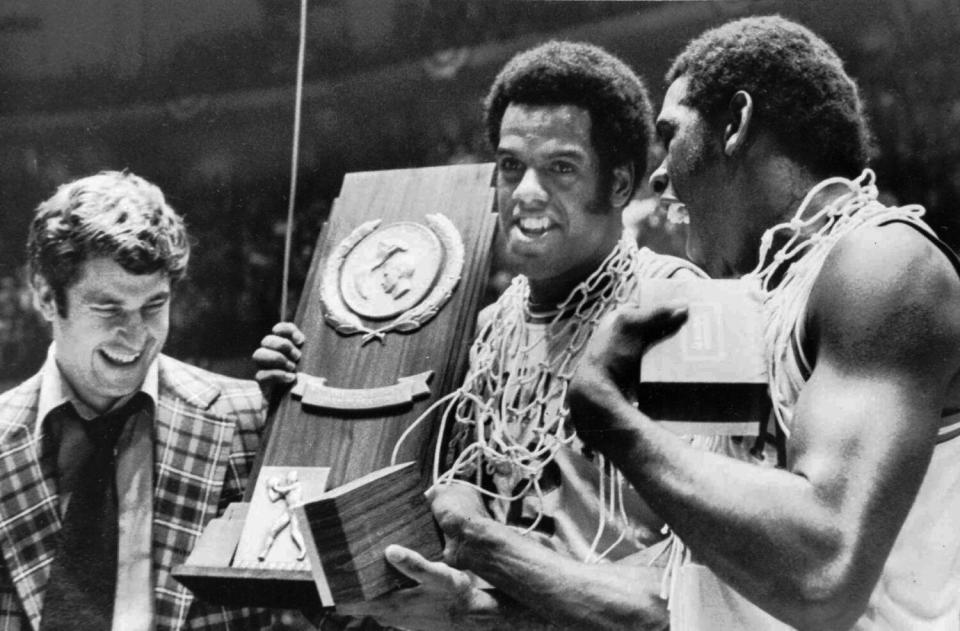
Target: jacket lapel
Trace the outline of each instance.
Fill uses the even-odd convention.
[[[0,545],[6,566],[25,613],[34,629],[38,628],[44,592],[49,575],[61,524],[58,509],[58,496],[56,490],[55,453],[51,441],[36,438],[35,431],[40,382],[39,376],[35,376],[6,395],[0,404],[0,418],[5,419],[0,426]]]
[[[233,439],[234,420],[218,415],[213,405],[221,391],[201,374],[165,356],[161,356],[159,400],[157,404],[154,456],[154,565],[157,569],[156,594],[157,609],[156,614],[157,630],[182,628],[193,599],[192,594],[170,576],[170,568],[184,562],[206,524],[216,515]]]

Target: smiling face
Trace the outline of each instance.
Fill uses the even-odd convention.
[[[621,232],[620,214],[613,207],[627,203],[628,192],[621,201],[613,191],[601,191],[599,158],[592,145],[590,114],[584,109],[573,105],[533,106],[510,104],[502,117],[497,158],[497,190],[500,228],[505,240],[507,260],[510,266],[530,279],[532,299],[539,302],[562,300],[573,287],[588,276],[615,247]],[[614,190],[622,190],[624,173],[615,169]]]
[[[120,398],[139,390],[150,365],[160,352],[167,338],[169,323],[170,279],[164,272],[140,275],[131,274],[110,258],[99,257],[85,261],[79,280],[67,288],[65,316],[59,315],[52,288],[39,276],[36,283],[41,312],[52,325],[58,367],[79,397],[94,409],[104,412]]]
[[[727,277],[739,273],[735,252],[741,239],[740,210],[744,209],[743,205],[729,202],[733,182],[725,171],[724,155],[720,137],[712,132],[707,122],[697,110],[683,103],[687,90],[687,79],[682,77],[670,85],[656,123],[657,134],[667,150],[663,160],[651,177],[654,190],[660,195],[662,204],[666,207],[675,204],[683,204],[689,217],[686,255],[713,277]]]

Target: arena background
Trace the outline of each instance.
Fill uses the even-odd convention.
[[[161,185],[173,206],[185,215],[196,242],[190,273],[175,295],[169,354],[231,374],[250,376],[249,354],[279,314],[282,254],[289,179],[299,1],[295,0],[0,0],[0,391],[33,372],[42,361],[48,336],[32,309],[23,267],[26,230],[32,211],[59,183],[103,169],[129,169]],[[664,70],[686,41],[706,28],[745,14],[779,13],[801,21],[829,39],[861,85],[879,145],[873,164],[888,199],[925,204],[932,222],[952,246],[960,245],[960,5],[953,0],[899,0],[672,2],[515,2],[444,0],[310,0],[304,112],[291,291],[294,305],[320,228],[345,172],[490,160],[480,123],[480,101],[496,70],[516,51],[550,38],[586,40],[608,48],[646,76],[655,100],[662,98]],[[683,236],[647,204],[634,206],[631,221],[642,243],[676,254]],[[503,274],[492,275],[491,294],[503,282]]]

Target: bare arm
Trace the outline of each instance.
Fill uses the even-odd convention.
[[[797,403],[788,457],[790,470],[766,470],[717,455],[694,451],[633,408],[623,393],[634,387],[641,349],[677,321],[667,311],[652,319],[634,310],[609,321],[592,341],[571,391],[570,402],[579,434],[609,456],[654,508],[708,566],[745,596],[774,615],[799,628],[847,628],[863,610],[920,485],[930,459],[946,389],[958,366],[960,282],[942,254],[910,228],[890,225],[843,242],[829,258],[811,296],[809,322],[816,353],[816,367]]]
[[[464,530],[465,543],[461,557],[474,572],[543,618],[552,622],[555,628],[587,629],[665,629],[668,621],[665,602],[658,597],[662,570],[639,563],[619,562],[608,564],[588,564],[565,557],[549,550],[496,522],[488,524],[472,522]]]
[[[395,592],[384,598],[343,609],[346,614],[374,616],[380,623],[415,629],[512,629],[530,631],[548,629],[621,629],[638,630],[667,628],[666,604],[658,597],[660,570],[640,560],[628,559],[612,564],[587,564],[568,558],[488,517],[476,491],[455,483],[434,494],[433,509],[447,541],[443,562],[430,563],[412,551],[394,546],[387,550],[387,557],[397,568],[420,583],[419,587]],[[475,579],[477,575],[496,589],[481,589]]]
[[[353,617],[370,617],[382,626],[403,628],[413,631],[492,631],[500,629],[514,629],[518,631],[554,631],[556,627],[502,593],[482,586],[473,575],[451,567],[442,562],[430,562],[416,552],[399,546],[389,546],[385,552],[386,557],[395,567],[418,583],[416,587],[398,590],[371,601],[339,605],[336,613]]]
[[[468,489],[454,487],[434,500],[434,512],[447,538],[446,559],[451,565],[474,573],[559,628],[588,629],[664,629],[667,621],[665,602],[658,597],[661,571],[638,559],[628,558],[618,562],[601,564],[585,563],[548,549],[537,541],[522,535],[514,529],[482,515],[477,495]],[[465,493],[470,493],[478,506],[475,510],[464,510]]]

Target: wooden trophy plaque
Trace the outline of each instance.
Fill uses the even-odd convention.
[[[232,506],[206,528],[186,563],[174,568],[174,576],[203,600],[218,604],[297,608],[330,606],[334,595],[351,600],[371,598],[403,582],[382,557],[387,542],[405,544],[436,560],[441,554],[440,539],[422,492],[428,484],[436,435],[435,415],[410,428],[433,403],[459,386],[467,364],[470,343],[487,278],[495,226],[493,164],[477,164],[346,174],[342,189],[321,232],[295,319],[305,337],[296,385],[284,395],[272,417],[245,504]],[[326,571],[316,567],[327,552],[336,560]],[[387,469],[394,462],[416,464]]]

